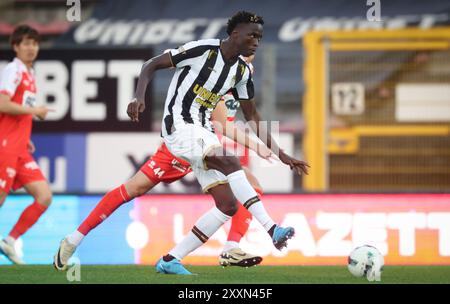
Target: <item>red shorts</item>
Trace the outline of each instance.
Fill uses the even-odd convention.
[[[32,182],[46,180],[38,165],[34,159],[31,154],[26,154],[21,156],[13,155],[0,155],[0,191],[8,193],[11,189],[15,190],[20,188],[27,184]]]
[[[155,185],[161,182],[167,183],[171,183],[180,179],[192,171],[189,163],[186,161],[176,157],[168,150],[167,146],[163,143],[158,149],[157,151],[140,169]]]

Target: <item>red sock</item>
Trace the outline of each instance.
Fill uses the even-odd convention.
[[[40,216],[44,213],[47,208],[47,206],[39,204],[36,200],[24,210],[19,219],[9,234],[10,237],[17,239],[36,223]]]
[[[250,223],[252,219],[252,214],[239,202],[237,212],[233,216],[231,221],[231,225],[227,240],[239,243],[242,238],[248,230]],[[258,193],[258,197],[262,195],[262,190],[257,188],[254,189]]]
[[[124,185],[122,185],[107,193],[101,200],[80,226],[79,225],[78,231],[85,235],[86,235],[99,224],[108,217],[120,206],[131,199],[128,194],[126,190]]]

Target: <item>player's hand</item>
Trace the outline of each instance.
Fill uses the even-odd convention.
[[[27,150],[28,148],[29,153],[33,154],[36,150],[34,143],[30,140],[27,145]]]
[[[49,112],[54,112],[54,110],[46,107],[47,106],[40,106],[33,108],[34,110],[34,115],[36,115],[40,120],[44,120]]]
[[[280,150],[280,154],[279,157],[281,161],[285,164],[290,166],[291,170],[295,170],[300,176],[303,172],[304,173],[308,175],[308,168],[310,167],[306,162],[299,160],[296,159],[284,153],[284,151]]]
[[[127,113],[133,122],[138,122],[139,120],[139,114],[143,112],[145,109],[145,104],[142,102],[137,101],[135,98],[128,104],[127,111]]]

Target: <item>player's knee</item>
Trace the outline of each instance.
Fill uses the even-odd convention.
[[[140,196],[146,194],[148,190],[148,188],[143,186],[138,186],[136,190],[136,196]]]
[[[127,193],[130,200],[136,197],[138,197],[145,194],[155,186],[156,184],[151,181],[142,171],[138,171],[132,178],[125,183],[124,184],[125,190]]]
[[[38,194],[36,198],[35,198],[37,202],[41,203],[40,204],[49,207],[52,202],[53,197],[51,192],[49,191],[45,191],[45,192]]]
[[[230,174],[241,169],[243,167],[241,167],[239,159],[235,157],[223,157],[222,162],[224,169],[223,173],[226,175]]]
[[[130,198],[133,198],[138,197],[144,194],[148,191],[148,187],[138,184],[129,184],[131,185],[127,185],[126,189]]]
[[[236,200],[232,199],[225,201],[219,206],[218,207],[220,211],[229,216],[232,216],[237,212],[238,208]]]

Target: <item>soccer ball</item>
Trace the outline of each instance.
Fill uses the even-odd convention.
[[[347,267],[351,274],[356,277],[366,277],[370,281],[380,281],[384,265],[384,260],[383,256],[378,249],[372,246],[368,245],[362,245],[364,246],[357,247],[351,252],[348,258],[348,263]]]

